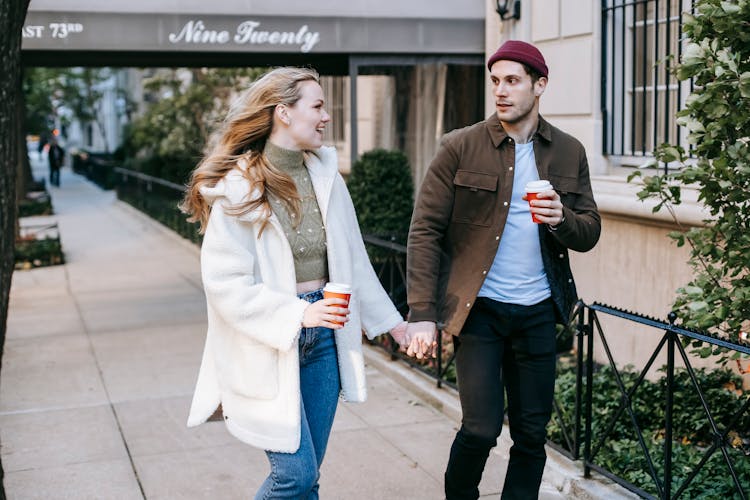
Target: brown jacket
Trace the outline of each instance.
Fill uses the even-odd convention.
[[[458,335],[492,264],[498,248],[508,214],[512,191],[515,148],[512,140],[503,129],[497,116],[493,115],[484,121],[445,135],[423,181],[413,215],[408,241],[407,268],[407,290],[410,313],[409,321],[433,321],[442,324],[444,331],[452,335]],[[540,117],[538,128],[533,138],[535,158],[540,179],[549,180],[560,195],[563,206],[564,221],[554,232],[541,224],[539,230],[543,261],[556,307],[558,322],[566,321],[577,298],[575,287],[568,261],[568,249],[584,252],[594,247],[600,235],[600,217],[592,194],[585,150],[576,139],[552,126]]]

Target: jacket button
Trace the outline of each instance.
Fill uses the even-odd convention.
[[[572,283],[573,282],[572,278],[569,278],[568,281],[568,283]]]
[[[471,306],[471,303],[469,302],[467,302],[466,305],[467,308]]]
[[[508,207],[506,206],[508,206],[508,202],[504,202],[503,205],[504,206]]]
[[[481,273],[484,275],[488,274],[487,273],[487,271],[485,270]]]
[[[513,169],[512,165],[510,168],[509,166],[509,171],[512,171]]]
[[[562,254],[559,254],[559,258],[562,259],[564,258],[564,254],[560,253]]]
[[[496,235],[496,240],[499,240],[500,238],[499,234],[497,237]]]

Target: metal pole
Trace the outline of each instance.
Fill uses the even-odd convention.
[[[676,334],[667,330],[668,341],[667,346],[667,378],[665,420],[664,466],[664,496],[665,500],[670,500],[671,496],[672,468],[673,412],[674,386],[674,372],[675,370],[674,357]],[[670,323],[674,324],[677,317],[675,313],[671,312],[668,316]]]
[[[442,345],[442,341],[443,337],[441,328],[437,330],[437,357],[436,361],[437,365],[437,387],[440,388],[442,387],[442,380],[443,376],[442,371],[442,351],[443,353]]]
[[[580,459],[580,446],[582,434],[581,429],[581,406],[583,385],[584,341],[585,327],[584,320],[585,306],[581,300],[578,304],[579,309],[577,313],[577,342],[576,365],[576,377],[575,408],[574,420],[575,424],[574,435],[574,445],[573,456],[574,460]]]
[[[595,312],[589,308],[588,311],[588,323],[587,332],[588,336],[586,364],[587,379],[586,398],[585,429],[584,456],[584,476],[588,479],[591,475],[591,470],[589,463],[591,458],[592,428],[592,417],[593,413],[592,409],[593,387],[593,350],[594,324]]]
[[[350,56],[349,61],[350,95],[350,169],[358,159],[358,134],[357,91],[357,80],[359,64],[355,59]]]

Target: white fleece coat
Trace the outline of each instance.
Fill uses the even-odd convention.
[[[257,210],[240,216],[228,215],[225,209],[250,199],[249,183],[239,170],[244,164],[231,171],[212,188],[200,191],[212,208],[201,251],[201,267],[208,312],[208,330],[202,361],[188,421],[190,427],[205,423],[221,402],[226,425],[230,433],[245,443],[270,451],[293,452],[299,448],[301,422],[298,348],[297,343],[306,302],[296,297],[296,283],[292,250],[275,214],[259,237],[261,211]],[[361,340],[362,327],[370,339],[389,330],[403,320],[380,283],[368,259],[350,196],[338,169],[335,148],[324,147],[307,156],[306,162],[326,229],[330,281],[351,284],[350,319],[343,328],[335,331],[343,400],[361,403],[367,398]]]

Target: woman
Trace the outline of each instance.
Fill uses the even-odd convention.
[[[234,104],[213,148],[194,171],[182,207],[205,233],[201,253],[202,277],[207,300],[208,330],[202,362],[188,422],[189,427],[204,423],[221,403],[226,426],[230,433],[242,441],[265,450],[272,469],[255,498],[318,498],[319,471],[332,425],[339,395],[348,401],[363,402],[367,396],[361,347],[361,328],[371,338],[388,330],[400,344],[404,343],[406,325],[381,286],[369,262],[348,192],[338,169],[335,149],[322,146],[323,131],[329,119],[317,73],[309,69],[277,68],[258,79]],[[342,299],[322,299],[322,288],[327,281],[351,284],[353,292],[348,307]]]

